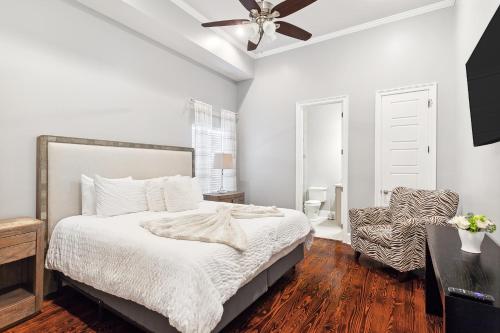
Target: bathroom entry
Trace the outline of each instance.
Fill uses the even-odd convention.
[[[316,237],[347,241],[349,230],[347,220],[347,116],[348,101],[347,97],[338,97],[297,103],[297,183],[296,189],[297,193],[296,209],[304,211],[315,228]]]

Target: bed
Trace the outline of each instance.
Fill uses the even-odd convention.
[[[145,330],[153,332],[218,332],[263,294],[283,275],[303,259],[305,246],[311,239],[311,226],[302,212],[283,209],[284,217],[262,218],[247,220],[237,220],[248,235],[249,247],[245,252],[238,251],[226,245],[164,238],[153,235],[139,225],[144,221],[174,215],[190,213],[144,212],[106,218],[91,216],[81,216],[80,174],[99,175],[111,178],[132,177],[142,179],[176,175],[194,176],[194,150],[189,148],[48,136],[42,136],[38,138],[37,161],[37,217],[47,223],[47,244],[50,244],[45,265],[65,284],[93,299],[101,306],[105,307]],[[196,210],[202,212],[215,211],[221,203],[203,201]],[[46,292],[54,291],[53,274],[48,274]]]

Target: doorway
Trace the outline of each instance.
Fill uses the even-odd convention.
[[[436,190],[436,125],[437,103],[437,83],[432,83],[380,91],[376,93],[375,142],[375,206],[388,206],[392,189],[398,186],[403,186],[412,188]]]
[[[296,108],[296,209],[305,212],[316,230],[316,237],[332,239],[348,242],[350,229],[348,223],[348,96],[342,96],[298,102]]]

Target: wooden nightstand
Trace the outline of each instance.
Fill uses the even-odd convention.
[[[204,200],[222,202],[235,203],[240,204],[244,204],[245,202],[245,196],[244,192],[227,192],[225,193],[214,193],[204,194]]]
[[[43,299],[44,243],[44,223],[32,218],[18,218],[16,219],[0,220],[0,330],[40,311]]]

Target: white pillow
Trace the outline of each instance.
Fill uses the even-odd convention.
[[[81,189],[82,211],[82,215],[96,215],[95,200],[95,193],[94,180],[88,176],[81,174]]]
[[[197,209],[199,201],[197,201],[196,196],[194,189],[192,178],[190,177],[174,176],[176,177],[170,177],[164,181],[164,188],[165,204],[168,212],[177,212],[195,209]]]
[[[164,189],[163,182],[169,177],[161,177],[159,178],[149,179],[144,182],[146,182],[145,186],[147,202],[149,211],[153,211],[157,212],[162,211],[166,211],[166,208],[164,194]]]
[[[185,178],[187,179],[191,179],[193,188],[193,200],[195,200],[197,202],[201,202],[204,200],[202,191],[201,186],[197,177],[191,178],[190,176],[186,176],[176,175],[175,177]]]
[[[105,217],[113,216],[145,211],[148,210],[145,187],[145,181],[139,180],[113,181],[96,175],[95,181],[96,201],[96,212],[98,216]]]
[[[96,215],[96,204],[94,179],[82,174],[81,177],[81,189],[82,211],[82,215],[87,216]],[[127,178],[107,179],[111,181],[116,181],[131,180],[131,177],[125,177]]]
[[[200,202],[204,200],[202,191],[201,186],[197,177],[193,177],[195,178],[192,178],[192,183],[194,195],[194,200],[196,200],[196,202]]]

